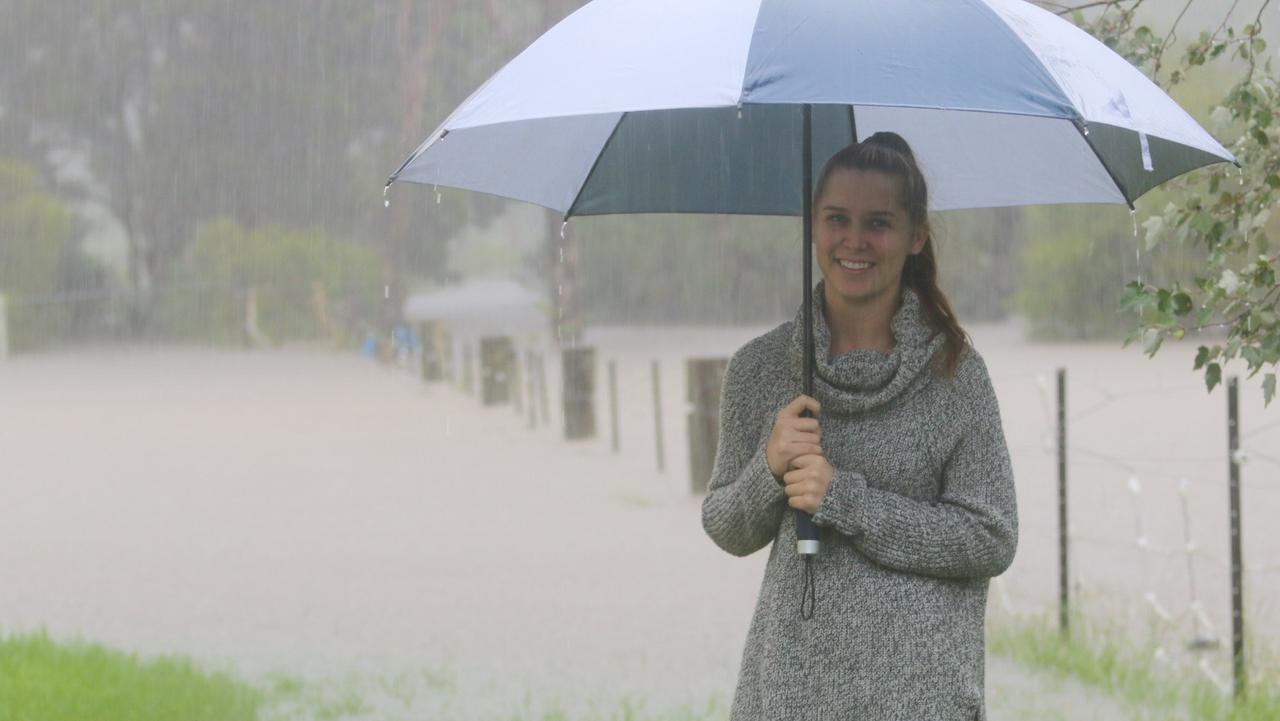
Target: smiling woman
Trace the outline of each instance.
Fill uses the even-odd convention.
[[[734,555],[747,555],[773,543],[740,671],[731,717],[735,721],[766,719],[868,718],[961,721],[984,718],[984,615],[988,582],[1011,564],[1018,536],[1013,478],[996,399],[983,361],[969,343],[936,280],[926,184],[908,144],[894,133],[878,133],[833,155],[818,180],[814,208],[814,243],[823,280],[814,290],[814,396],[800,395],[804,350],[803,315],[750,342],[735,354],[725,375],[718,456],[703,508],[703,526],[715,543]],[[796,523],[788,507],[812,514],[824,548],[811,570],[822,610],[807,618],[794,604],[807,570],[799,555],[786,552],[796,541]]]

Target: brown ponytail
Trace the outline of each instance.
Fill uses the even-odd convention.
[[[931,228],[928,217],[928,193],[926,181],[910,147],[904,138],[894,132],[878,132],[860,142],[847,146],[826,162],[815,186],[814,198],[820,198],[831,173],[836,169],[873,170],[897,177],[901,180],[901,205],[907,210],[911,223],[925,232],[926,241],[920,253],[908,257],[902,273],[902,282],[917,293],[926,323],[936,331],[945,334],[944,352],[939,359],[943,373],[948,377],[953,376],[961,355],[968,342],[968,336],[961,327],[947,298],[937,283],[937,265]]]

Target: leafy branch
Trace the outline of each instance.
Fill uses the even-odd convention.
[[[1272,211],[1280,196],[1280,88],[1262,34],[1262,17],[1271,0],[1264,0],[1252,21],[1237,27],[1231,22],[1239,0],[1226,8],[1217,27],[1189,41],[1176,57],[1171,57],[1180,23],[1195,0],[1187,0],[1170,28],[1161,35],[1136,20],[1135,13],[1143,0],[1103,0],[1070,5],[1053,2],[1038,3],[1061,15],[1070,15],[1073,21],[1115,50],[1167,90],[1185,81],[1191,74],[1219,57],[1237,62],[1240,72],[1211,110],[1209,130],[1235,155],[1240,167],[1217,164],[1171,181],[1164,187],[1171,201],[1144,221],[1146,249],[1153,250],[1165,243],[1199,250],[1204,260],[1194,279],[1163,284],[1134,280],[1125,286],[1120,306],[1136,315],[1135,326],[1127,342],[1140,342],[1148,355],[1157,353],[1166,339],[1180,340],[1192,333],[1205,340],[1198,350],[1193,369],[1202,373],[1209,391],[1221,383],[1224,366],[1235,359],[1245,361],[1250,378],[1263,373],[1262,392],[1267,404],[1276,396],[1276,370],[1280,362],[1280,292],[1276,279],[1280,256],[1271,249],[1268,229]],[[1084,11],[1102,9],[1087,18]]]

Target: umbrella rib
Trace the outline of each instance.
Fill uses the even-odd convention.
[[[622,123],[630,113],[622,112],[618,120],[606,141],[601,147],[594,160],[590,169],[584,178],[571,203],[564,213],[563,219],[566,223],[572,215],[580,200],[583,192],[594,174],[598,166],[617,134]]]

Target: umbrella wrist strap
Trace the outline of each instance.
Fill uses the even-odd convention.
[[[816,592],[812,565],[813,555],[807,555],[803,557],[804,563],[804,583],[802,589],[802,593],[800,609],[802,618],[806,620],[812,619],[816,605]]]

